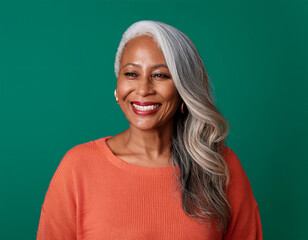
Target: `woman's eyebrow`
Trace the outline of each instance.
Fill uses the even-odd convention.
[[[153,66],[152,65],[151,69],[162,67],[169,69],[168,68],[166,64],[157,64]],[[130,65],[137,67],[142,67],[138,64],[132,63],[128,63],[124,65],[121,69],[122,69],[127,66]]]
[[[155,68],[163,67],[168,69],[167,65],[163,64],[156,64],[158,65],[153,65],[155,66],[151,67],[152,69]]]
[[[137,67],[142,67],[140,65],[133,63],[128,63],[124,65],[121,69],[129,65],[131,65]]]

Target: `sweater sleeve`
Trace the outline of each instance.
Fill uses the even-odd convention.
[[[248,178],[237,156],[231,148],[227,148],[227,154],[225,158],[229,168],[230,178],[230,185],[229,183],[227,194],[230,206],[231,206],[231,218],[224,240],[236,240],[240,239],[251,240],[263,240],[260,215],[258,205],[253,195],[253,192]]]
[[[74,164],[72,164],[71,150],[69,150],[62,159],[56,171],[53,176],[48,189],[41,209],[41,213],[37,235],[37,240],[54,240],[58,239],[65,240],[71,240],[76,239],[76,196],[77,194],[75,186],[75,181]]]

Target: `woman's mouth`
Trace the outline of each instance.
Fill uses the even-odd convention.
[[[160,103],[148,102],[131,102],[132,108],[134,112],[140,115],[144,115],[151,114],[159,110],[161,106],[161,104]]]

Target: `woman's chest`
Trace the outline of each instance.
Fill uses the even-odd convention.
[[[127,179],[123,176],[119,176],[120,181],[111,182],[107,181],[98,184],[88,183],[83,192],[79,194],[77,212],[78,240],[90,240],[107,239],[105,240],[126,239],[161,240],[166,239],[170,240],[174,239],[179,240],[184,239],[197,240],[208,239],[221,239],[221,234],[217,232],[214,225],[204,226],[194,220],[183,212],[181,204],[181,194],[175,186],[175,182],[167,178],[162,177],[158,180],[150,178],[143,178]]]

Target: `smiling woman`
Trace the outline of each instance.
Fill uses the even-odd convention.
[[[120,106],[130,124],[130,131],[142,131],[160,128],[165,132],[169,130],[170,137],[174,120],[175,112],[177,111],[180,101],[180,97],[169,72],[164,56],[157,43],[150,37],[146,35],[142,35],[132,39],[126,45],[121,57],[120,66],[120,70],[117,79],[117,94]],[[154,161],[160,156],[154,156]],[[111,138],[108,143],[112,144]]]
[[[116,100],[130,125],[128,129],[114,136],[105,137],[75,146],[66,153],[52,179],[43,204],[37,239],[78,239],[83,240],[112,239],[183,240],[204,239],[261,240],[262,236],[260,214],[248,179],[237,156],[225,143],[229,128],[229,123],[218,111],[213,103],[210,90],[210,83],[202,60],[192,41],[183,33],[170,25],[156,21],[139,21],[130,26],[123,35],[116,54],[115,65],[115,74],[117,78]]]

